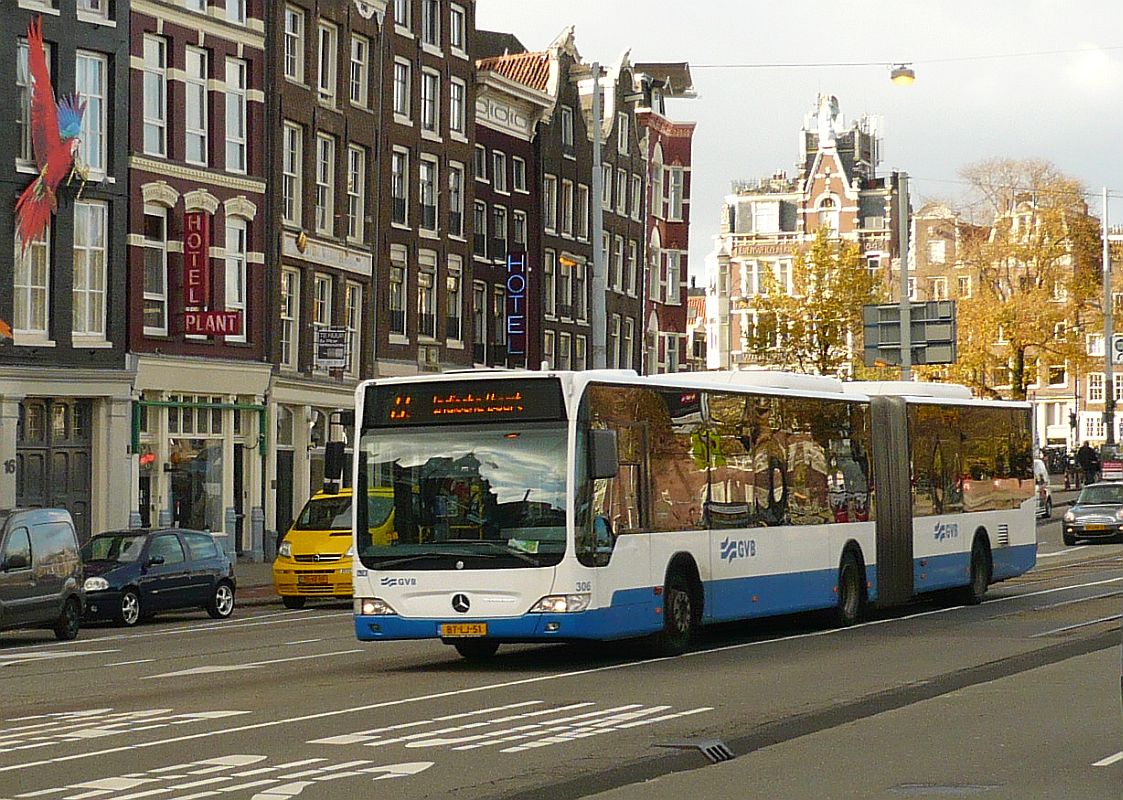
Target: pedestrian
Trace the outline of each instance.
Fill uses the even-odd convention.
[[[1083,480],[1085,485],[1094,482],[1098,460],[1095,452],[1086,441],[1081,446],[1077,452],[1076,457],[1077,466],[1083,471]]]

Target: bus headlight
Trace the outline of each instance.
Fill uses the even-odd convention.
[[[278,555],[282,557],[291,558],[292,556],[292,544],[286,540],[282,542],[278,551]]]
[[[583,611],[587,609],[591,598],[590,594],[582,593],[583,594],[552,595],[543,597],[532,606],[528,613],[574,613]]]
[[[90,577],[85,580],[84,585],[85,592],[103,591],[109,589],[109,584],[107,580],[101,577]]]
[[[368,616],[395,615],[395,610],[385,601],[380,598],[354,598],[354,612],[359,615]]]

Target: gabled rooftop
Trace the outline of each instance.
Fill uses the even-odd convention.
[[[486,58],[477,61],[477,68],[481,71],[493,71],[502,76],[540,92],[547,92],[550,73],[550,60],[548,52],[524,52]]]

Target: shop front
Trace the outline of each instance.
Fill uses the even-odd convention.
[[[132,521],[141,526],[167,525],[225,534],[229,551],[260,559],[262,551],[265,461],[268,449],[266,409],[270,372],[268,365],[199,359],[140,356],[136,384],[140,394],[133,411],[133,445],[136,477]]]

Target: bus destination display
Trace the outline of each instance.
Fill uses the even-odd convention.
[[[454,381],[391,386],[372,386],[368,388],[366,400],[368,411],[365,418],[368,427],[376,427],[514,421],[555,421],[565,418],[559,382],[549,379],[534,380]]]

